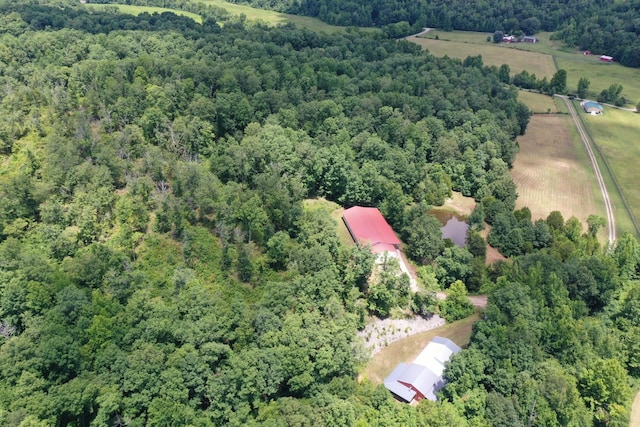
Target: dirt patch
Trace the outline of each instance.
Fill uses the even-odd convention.
[[[475,295],[471,296],[468,296],[468,298],[472,303],[475,307],[482,308],[486,308],[487,302],[487,296],[485,295]]]
[[[630,427],[640,427],[640,393],[639,391],[636,395],[632,405],[630,423]]]
[[[471,213],[475,207],[476,203],[473,198],[464,196],[458,192],[453,192],[451,198],[447,198],[443,206],[435,209],[443,209],[453,211],[463,216],[468,217]]]

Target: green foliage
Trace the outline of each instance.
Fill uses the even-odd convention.
[[[459,280],[452,283],[447,294],[447,298],[440,302],[440,315],[450,322],[467,317],[474,312],[473,306],[467,297],[467,291],[464,283]]]
[[[425,205],[421,204],[410,208],[407,214],[406,224],[403,230],[404,240],[407,245],[407,253],[415,259],[423,263],[434,259],[441,253],[444,248],[444,244],[440,228],[441,226],[438,220],[433,216],[427,213],[430,208]]]
[[[566,70],[560,69],[553,76],[549,83],[548,92],[552,94],[557,93],[562,94],[566,92],[567,74]]]
[[[386,258],[380,266],[378,271],[374,276],[373,283],[369,283],[368,294],[369,309],[382,317],[387,317],[394,307],[406,308],[409,304],[410,300],[410,287],[409,278],[406,273],[401,272],[397,258]],[[428,310],[428,304],[426,309],[422,303],[420,309]]]
[[[578,97],[583,99],[587,97],[590,84],[590,81],[585,77],[581,77],[578,82],[577,90],[578,92]]]
[[[89,13],[71,1],[56,2],[62,7],[16,2],[2,4],[0,162],[0,423],[10,425],[327,425],[485,425],[494,421],[527,423],[535,400],[539,425],[589,425],[585,420],[621,422],[629,390],[593,370],[590,361],[624,385],[627,371],[638,375],[637,291],[626,282],[639,274],[637,241],[623,235],[610,255],[582,233],[581,224],[557,214],[533,224],[527,209],[514,212],[516,190],[508,172],[517,150],[514,138],[525,129],[530,114],[500,76],[473,57],[464,62],[432,57],[407,43],[356,32],[326,35],[288,27],[270,29],[238,20],[220,28],[213,20],[225,18],[218,9],[172,0],[162,6],[190,9],[204,17],[202,26],[174,14],[121,16],[111,11]],[[385,388],[354,380],[367,355],[356,335],[370,310],[383,316],[398,310],[429,316],[438,308],[433,291],[451,285],[438,311],[450,321],[473,313],[465,290],[493,289],[484,320],[476,324],[471,347],[452,360],[442,400],[413,407],[395,403]],[[345,205],[378,206],[404,238],[408,254],[429,265],[418,269],[425,291],[411,296],[409,280],[390,259],[376,270],[369,249],[344,246],[337,234],[332,205],[320,196]],[[430,205],[442,204],[454,189],[481,201],[471,218],[476,230],[490,222],[502,251],[521,256],[487,270],[484,265],[484,240],[471,231],[468,249],[445,247],[437,220],[427,214]],[[388,31],[414,31],[417,20],[409,17]],[[436,18],[451,27],[457,19],[446,10]],[[597,218],[588,224],[591,235],[600,226]]]

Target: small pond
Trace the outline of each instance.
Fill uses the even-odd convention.
[[[432,210],[430,213],[436,217],[443,225],[441,228],[443,239],[449,238],[454,244],[460,247],[464,247],[466,244],[466,234],[469,227],[461,215],[460,216],[453,212],[440,210]]]

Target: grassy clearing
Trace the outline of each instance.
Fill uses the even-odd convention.
[[[331,212],[332,219],[333,218],[337,225],[337,233],[340,240],[343,245],[348,246],[355,246],[355,243],[344,222],[342,218],[342,215],[344,211],[344,208],[340,207]]]
[[[435,336],[439,336],[448,338],[463,348],[469,344],[473,324],[480,319],[480,311],[478,311],[473,316],[445,325],[441,327],[410,336],[392,343],[373,357],[366,366],[361,375],[376,384],[381,384],[397,365],[402,362],[411,362]]]
[[[528,91],[520,90],[518,93],[518,97],[520,101],[524,103],[534,113],[559,113],[560,111],[556,102],[555,98],[545,95]]]
[[[160,14],[164,12],[171,12],[178,15],[189,17],[198,23],[202,23],[202,17],[194,13],[173,9],[159,7],[126,5],[120,4],[100,4],[88,3],[84,6],[95,9],[117,8],[120,13],[133,15],[137,16],[143,13],[147,13],[151,14],[156,13]]]
[[[496,44],[486,41],[488,33],[456,32],[447,32],[431,30],[425,36],[407,38],[409,40],[418,44],[435,56],[442,56],[447,55],[451,57],[463,59],[469,56],[482,55],[484,65],[496,65],[509,64],[512,74],[518,73],[525,70],[541,78],[545,76],[550,79],[556,71],[555,65],[552,57],[548,54],[513,48],[506,44]],[[436,34],[440,40],[435,40]]]
[[[237,16],[244,15],[249,21],[259,21],[271,26],[283,25],[292,23],[299,27],[306,28],[310,30],[328,32],[334,32],[345,31],[346,27],[333,26],[325,23],[315,18],[294,15],[255,8],[239,4],[229,3],[223,0],[202,0],[202,3],[222,8],[232,15]],[[362,30],[376,32],[380,29],[370,28],[365,28]]]
[[[638,137],[640,114],[605,107],[605,114],[598,116],[582,114],[582,118],[592,136],[595,140],[602,154],[606,159],[635,217],[640,219],[640,188],[637,184],[638,176],[637,166],[640,162],[640,145]],[[622,211],[622,204],[616,204],[617,210]],[[622,230],[631,231],[630,226],[625,226]],[[612,184],[609,188],[611,193],[615,187]],[[616,219],[624,215],[616,213]]]
[[[441,207],[437,207],[433,208],[443,210],[454,212],[460,215],[465,216],[469,216],[475,207],[476,203],[472,197],[467,197],[463,195],[459,192],[452,192],[452,196],[446,199],[444,205]]]
[[[608,88],[612,84],[621,84],[623,87],[622,95],[633,103],[632,109],[640,99],[640,69],[625,67],[616,63],[601,63],[596,56],[585,56],[581,52],[575,51],[572,53],[559,52],[555,57],[558,68],[567,70],[567,85],[570,90],[577,90],[578,80],[582,77],[588,78],[590,82],[590,97],[595,99],[597,95],[604,89]]]
[[[524,136],[518,138],[520,149],[515,161],[511,174],[517,186],[519,196],[516,204],[516,208],[529,207],[534,219],[545,218],[554,210],[560,211],[566,219],[574,216],[584,223],[589,214],[596,214],[604,216],[605,212],[602,202],[584,146],[573,129],[573,124],[569,116],[561,115],[534,115]],[[584,185],[591,182],[595,185]]]

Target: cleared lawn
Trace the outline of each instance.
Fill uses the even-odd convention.
[[[638,186],[638,165],[640,165],[640,141],[638,137],[640,130],[640,114],[606,107],[602,116],[593,116],[581,113],[583,120],[601,152],[606,159],[635,217],[640,219],[640,186]],[[614,192],[614,187],[610,187],[609,193]],[[618,210],[622,210],[622,206],[618,206]],[[616,218],[622,216],[617,213]]]
[[[518,99],[526,105],[534,113],[558,113],[560,111],[556,102],[556,98],[537,93],[520,90],[518,93]]]
[[[160,14],[164,12],[171,12],[177,15],[185,16],[191,18],[198,23],[202,23],[202,17],[194,13],[173,9],[159,7],[126,5],[122,4],[100,4],[88,3],[84,6],[94,9],[103,9],[116,7],[120,13],[134,15],[136,16],[145,12],[151,14],[156,13]]]
[[[476,321],[480,320],[480,311],[477,311],[473,316],[442,326],[442,327],[419,333],[392,343],[374,356],[369,362],[362,372],[362,376],[369,379],[375,384],[381,384],[397,365],[402,362],[411,362],[436,335],[450,339],[461,347],[466,347],[470,341],[472,326]]]
[[[596,188],[590,164],[581,141],[573,131],[573,124],[569,116],[561,115],[533,115],[525,135],[518,138],[520,151],[517,155],[511,174],[517,186],[519,196],[516,203],[516,208],[528,207],[531,211],[533,219],[545,218],[554,210],[560,211],[566,220],[573,215],[586,225],[586,218],[591,214],[604,215],[604,209],[601,201],[602,197]]]
[[[555,65],[551,55],[512,48],[505,44],[495,44],[486,41],[486,34],[480,33],[454,32],[441,32],[432,30],[427,33],[425,37],[410,37],[406,39],[418,44],[435,56],[446,56],[463,59],[469,56],[481,55],[485,65],[496,65],[509,64],[511,73],[515,74],[524,70],[536,74],[539,78],[546,77],[550,79],[556,71]],[[439,36],[439,40],[435,40],[435,34]],[[450,37],[450,41],[444,38]]]

